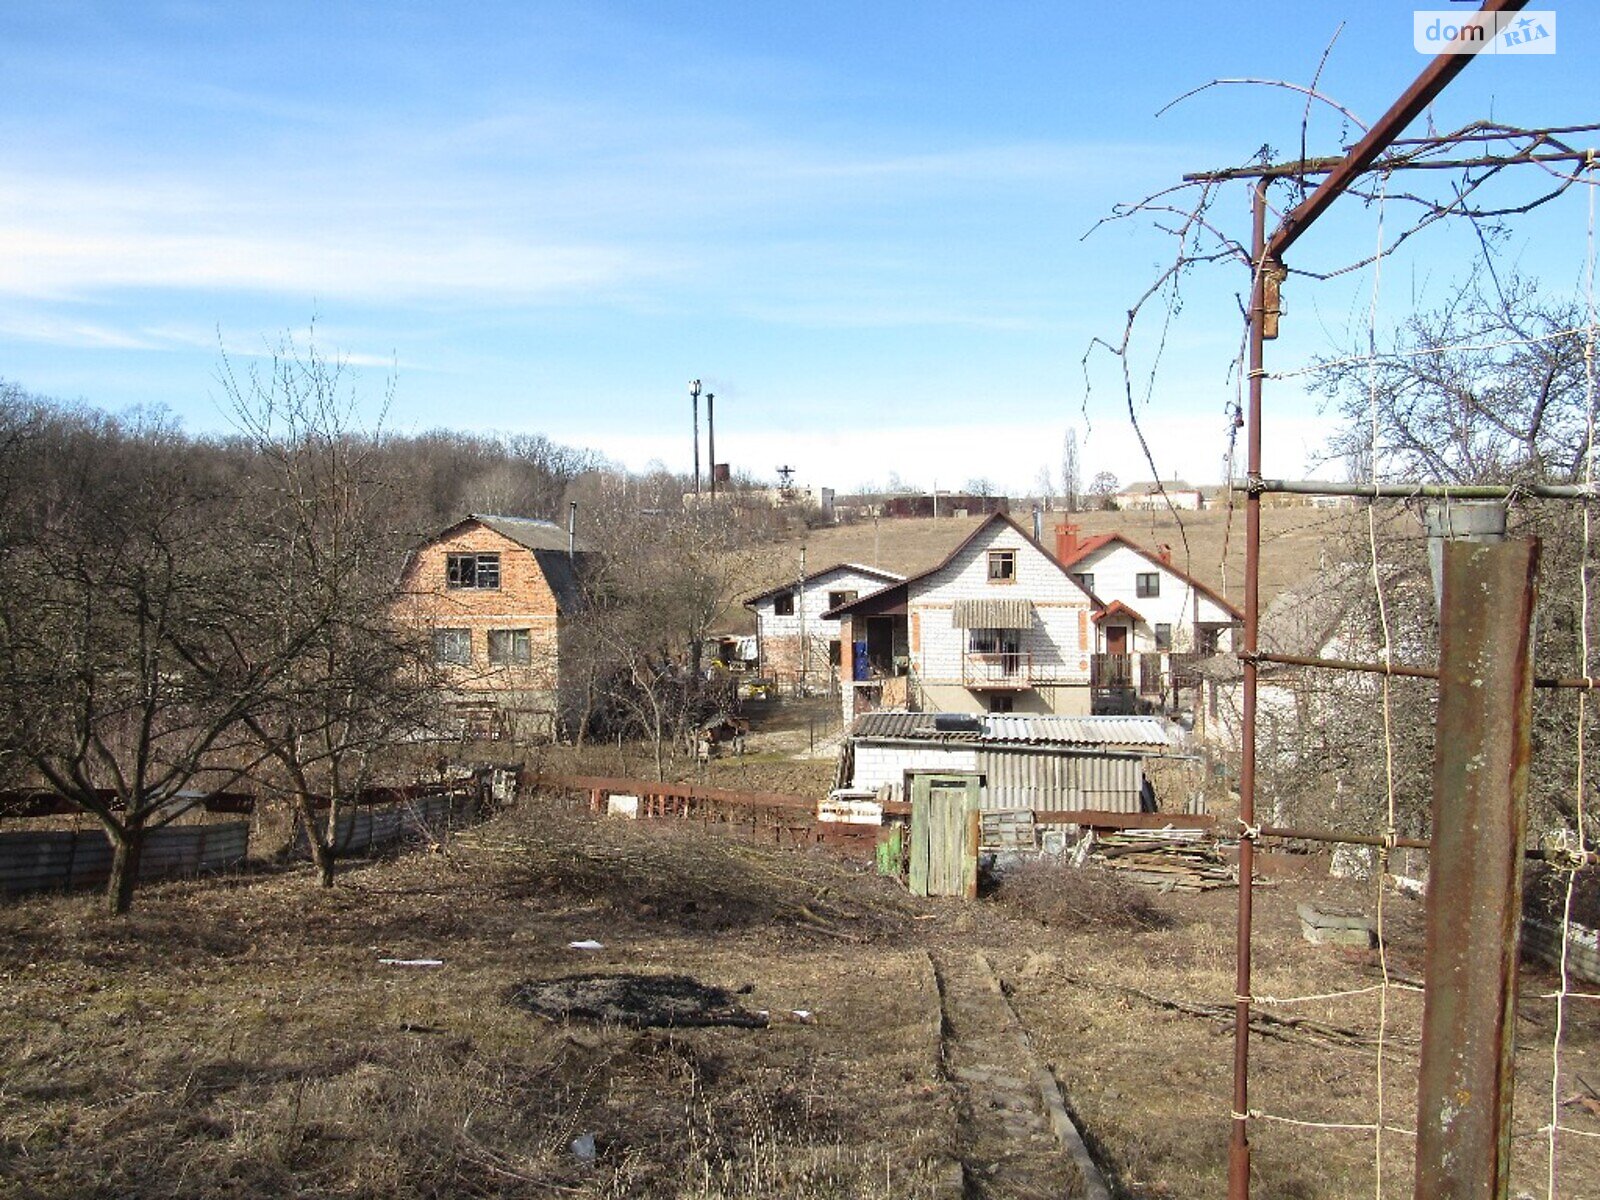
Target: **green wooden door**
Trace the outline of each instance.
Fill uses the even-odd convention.
[[[979,777],[975,775],[916,775],[912,782],[912,807],[910,889],[914,896],[976,896],[979,797]]]

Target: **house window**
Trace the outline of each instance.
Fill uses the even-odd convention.
[[[969,652],[977,654],[992,654],[1000,652],[1000,631],[996,629],[972,628],[969,632]]]
[[[988,554],[988,581],[993,582],[1011,583],[1016,580],[1016,552],[1012,550],[990,550]]]
[[[490,629],[488,633],[488,656],[490,664],[498,666],[531,664],[531,638],[529,629]]]
[[[439,664],[460,665],[471,665],[471,645],[470,630],[462,628],[444,628],[433,630],[434,661]]]
[[[1157,651],[1170,651],[1172,647],[1172,625],[1167,623],[1159,623],[1154,625],[1155,647]]]
[[[1008,714],[1013,712],[1014,698],[1009,695],[996,694],[989,697],[987,710],[991,713]]]
[[[795,611],[795,597],[792,591],[778,593],[774,598],[774,606],[773,610],[775,616],[793,616]]]
[[[499,589],[500,585],[500,557],[498,553],[486,554],[449,554],[447,560],[447,586],[453,588]]]
[[[1151,598],[1160,596],[1160,572],[1149,572],[1136,574],[1136,598]]]
[[[828,592],[828,609],[832,610],[856,600],[859,594],[857,590],[838,590]]]
[[[1094,589],[1094,582],[1095,578],[1093,573],[1073,573],[1072,578],[1087,592],[1093,593]]]

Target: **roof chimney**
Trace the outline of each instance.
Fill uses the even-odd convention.
[[[1056,556],[1059,562],[1064,564],[1070,561],[1077,553],[1080,545],[1079,526],[1070,522],[1062,522],[1056,526]]]
[[[568,549],[569,559],[575,559],[575,549],[578,502],[574,501],[569,503],[568,530]]]
[[[1164,543],[1158,546],[1158,555],[1162,562],[1171,565],[1173,560],[1173,550],[1170,544]]]

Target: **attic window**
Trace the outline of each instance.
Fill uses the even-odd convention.
[[[1160,597],[1160,572],[1149,572],[1136,574],[1136,598],[1143,598]]]
[[[1095,578],[1093,573],[1083,572],[1072,574],[1072,578],[1080,585],[1083,590],[1092,594],[1094,590],[1094,584]]]
[[[828,609],[832,610],[854,601],[858,598],[858,590],[837,590],[828,592]]]
[[[500,585],[500,557],[498,553],[482,554],[451,554],[447,556],[447,584],[449,588],[499,589]]]
[[[774,605],[773,610],[775,616],[793,616],[795,611],[795,599],[793,591],[785,591],[774,596]]]
[[[990,550],[988,554],[988,582],[1009,583],[1014,582],[1016,578],[1016,550]]]

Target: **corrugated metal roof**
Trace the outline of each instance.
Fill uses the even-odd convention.
[[[1159,718],[1134,716],[1081,716],[1001,714],[975,714],[972,721],[981,727],[970,731],[942,731],[936,728],[935,717],[940,714],[885,711],[858,716],[851,732],[853,737],[867,739],[938,740],[960,740],[996,744],[1130,747],[1158,750],[1178,746],[1180,736]]]

